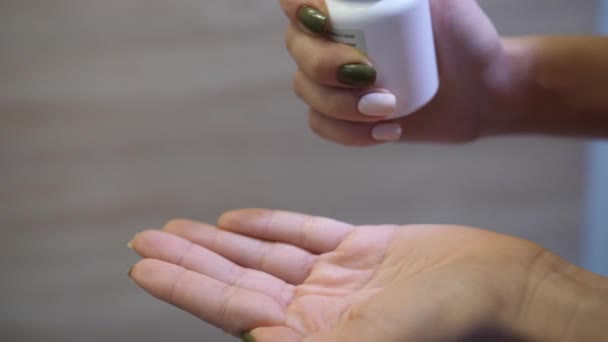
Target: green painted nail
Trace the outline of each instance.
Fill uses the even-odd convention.
[[[255,340],[253,336],[249,333],[246,333],[242,335],[242,341],[245,342],[255,342]]]
[[[324,33],[326,26],[327,20],[327,16],[315,9],[307,6],[304,6],[299,9],[298,14],[299,19],[302,25],[312,32],[316,34],[320,34]]]
[[[342,66],[338,71],[338,80],[343,83],[351,86],[360,87],[364,88],[369,87],[375,84],[377,74],[375,69],[371,66],[364,64],[348,64]]]

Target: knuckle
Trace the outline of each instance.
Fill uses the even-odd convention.
[[[348,113],[346,110],[346,106],[338,98],[331,96],[326,96],[323,102],[323,109],[325,114],[332,117],[343,119],[348,119],[349,117]]]
[[[308,119],[309,128],[316,134],[321,137],[325,137],[322,133],[322,131],[320,123],[317,117],[318,114],[314,113],[311,109],[309,115],[309,121]]]
[[[287,27],[284,34],[284,43],[285,47],[288,51],[288,52],[292,53],[293,47],[294,29],[292,24],[291,24],[287,26]]]
[[[296,72],[293,78],[292,85],[293,90],[296,96],[302,100],[304,100],[303,85],[303,81],[301,73],[299,71],[297,72]]]
[[[309,127],[316,135],[325,140],[336,143],[341,144],[335,133],[328,130],[326,123],[324,123],[324,119],[320,116],[324,115],[312,110],[309,117]]]
[[[319,55],[314,55],[308,59],[308,66],[311,77],[316,80],[324,80],[328,78],[328,67],[327,58],[321,54],[317,54]]]

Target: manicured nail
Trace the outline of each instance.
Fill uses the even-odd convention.
[[[134,267],[135,266],[130,266],[132,267],[128,270],[127,274],[130,278]]]
[[[246,333],[242,335],[242,341],[245,342],[255,342],[255,340],[253,336],[249,333]]]
[[[387,93],[371,93],[363,96],[360,100],[358,104],[358,109],[360,113],[365,115],[372,116],[383,117],[391,115],[395,113],[396,107],[396,98],[394,95]]]
[[[320,35],[324,33],[326,28],[327,20],[327,16],[322,13],[316,9],[311,7],[306,6],[302,6],[298,11],[298,16],[301,24],[313,33]]]
[[[385,124],[381,124],[376,126],[372,131],[372,136],[374,140],[387,142],[390,141],[396,141],[400,139],[402,134],[402,129],[400,125],[396,123],[389,123]]]
[[[365,64],[348,64],[342,66],[338,71],[338,80],[342,83],[353,86],[358,87],[364,88],[372,86],[376,81],[376,70],[372,66]]]

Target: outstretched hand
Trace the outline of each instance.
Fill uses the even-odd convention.
[[[461,337],[481,329],[502,328],[508,322],[516,321],[529,300],[528,285],[545,276],[537,264],[553,258],[544,248],[523,240],[468,227],[423,225],[409,226],[384,225],[359,227],[329,219],[279,211],[250,209],[230,212],[223,215],[216,226],[185,220],[170,221],[162,231],[145,231],[135,236],[130,246],[144,258],[134,266],[130,274],[141,287],[157,298],[175,305],[233,335],[248,333],[258,342],[318,341],[422,341]]]

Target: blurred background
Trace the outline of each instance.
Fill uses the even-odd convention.
[[[282,45],[285,20],[275,0],[51,0],[0,0],[0,329],[0,341],[234,341],[221,332],[176,309],[149,297],[129,280],[125,273],[137,258],[125,245],[141,229],[159,228],[170,218],[183,217],[213,222],[222,211],[242,207],[269,207],[323,215],[355,223],[451,223],[478,226],[528,238],[549,248],[573,262],[579,262],[579,240],[582,217],[584,141],[521,137],[490,139],[464,146],[399,145],[359,150],[335,146],[314,136],[307,127],[306,108],[290,91],[293,65]],[[543,0],[484,0],[480,1],[504,35],[536,33],[591,33],[595,28],[597,1]]]

